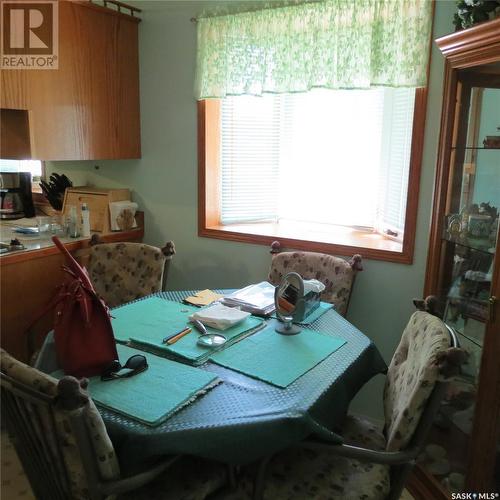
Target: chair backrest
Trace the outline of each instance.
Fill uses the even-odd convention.
[[[418,446],[422,444],[428,429],[443,397],[444,384],[449,378],[457,373],[466,356],[465,352],[459,348],[457,340],[451,329],[445,325],[441,319],[423,311],[417,311],[411,317],[404,331],[400,342],[392,359],[388,370],[384,392],[385,431],[387,442],[386,451],[397,451],[405,449],[409,445]]]
[[[24,364],[12,357],[3,348],[0,352],[2,413],[6,421],[7,428],[36,498],[44,500],[90,499],[99,498],[97,484],[101,481],[119,479],[120,473],[114,450],[99,413],[89,396],[81,390],[79,381],[72,377],[65,377],[59,381],[52,377]]]
[[[96,291],[109,307],[115,307],[162,290],[166,281],[169,264],[175,252],[174,244],[170,241],[163,249],[140,243],[125,242],[119,243],[97,243],[91,245],[88,271],[92,282]]]
[[[296,251],[292,252],[280,252],[279,244],[275,242],[271,248],[272,260],[268,278],[269,282],[277,287],[284,275],[291,271],[297,272],[305,279],[317,279],[325,285],[325,289],[321,295],[321,300],[334,304],[337,312],[342,315],[346,315],[355,278],[357,271],[362,270],[361,255],[356,255],[349,261],[334,256],[321,253]]]

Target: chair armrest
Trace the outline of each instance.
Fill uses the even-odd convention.
[[[415,460],[418,453],[418,448],[412,448],[402,451],[395,452],[379,451],[350,445],[344,444],[332,444],[310,441],[304,441],[296,445],[302,448],[317,450],[326,450],[333,454],[338,456],[388,465],[395,465],[409,463]]]
[[[118,495],[141,487],[154,479],[168,468],[182,456],[175,456],[169,458],[146,471],[137,474],[126,478],[113,481],[104,482],[100,484],[100,490],[105,496],[114,495]]]

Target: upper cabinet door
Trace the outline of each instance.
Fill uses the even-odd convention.
[[[139,81],[138,62],[138,19],[84,2],[63,1],[59,1],[59,58],[57,70],[31,70],[17,71],[7,70],[2,72],[2,108],[28,109],[30,121],[32,158],[46,160],[79,160],[140,158],[140,145]]]

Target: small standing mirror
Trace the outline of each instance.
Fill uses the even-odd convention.
[[[293,335],[298,334],[302,329],[298,326],[293,324],[293,318],[299,301],[303,300],[304,292],[304,283],[302,277],[297,273],[291,272],[284,276],[280,283],[275,290],[275,305],[277,318],[280,322],[276,328],[276,332],[286,335]]]

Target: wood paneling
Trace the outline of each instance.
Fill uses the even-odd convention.
[[[5,159],[15,159],[19,160],[26,159],[31,157],[30,135],[28,113],[26,110],[2,109],[0,113],[0,158]]]
[[[28,76],[30,75],[30,71],[24,70],[0,70],[0,107],[4,108],[24,110],[28,110]]]
[[[4,108],[29,109],[32,138],[32,156],[37,159],[54,160],[121,159],[140,157],[139,83],[138,64],[138,19],[85,2],[75,2],[60,0],[59,5],[59,57],[57,70],[2,70],[1,104]]]
[[[466,30],[459,31],[440,38],[435,41],[451,67],[456,68],[464,68],[497,62],[500,56],[500,49],[498,45],[498,38],[500,31],[500,17],[490,22],[481,23]]]

